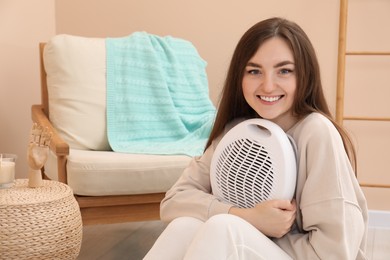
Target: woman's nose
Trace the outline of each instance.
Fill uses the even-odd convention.
[[[262,84],[261,87],[264,92],[272,92],[275,86],[275,83],[272,75],[268,74],[265,74],[263,78]]]

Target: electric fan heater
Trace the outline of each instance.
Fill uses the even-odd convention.
[[[275,199],[292,199],[295,191],[297,170],[296,155],[296,147],[293,139],[289,136],[276,124],[270,121],[263,119],[250,119],[240,123],[228,131],[217,146],[211,161],[210,177],[212,190],[213,194],[224,201],[241,208],[247,208],[252,207],[258,203],[266,200]]]

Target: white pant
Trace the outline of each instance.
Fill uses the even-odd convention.
[[[156,241],[154,245],[143,260],[188,260],[192,259],[199,260],[222,260],[227,259],[231,260],[246,259],[291,259],[286,253],[267,237],[260,232],[253,226],[244,220],[236,216],[228,214],[221,214],[212,217],[205,222],[189,217],[183,217],[173,220],[167,227]]]

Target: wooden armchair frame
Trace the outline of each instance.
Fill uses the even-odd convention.
[[[165,194],[163,193],[157,193],[153,194],[130,195],[110,196],[82,196],[74,195],[79,204],[83,222],[83,225],[116,223],[125,222],[136,221],[159,220],[159,209],[160,203]],[[58,182],[67,183],[67,172],[66,168],[67,158],[69,154],[69,146],[59,135],[52,125],[49,119],[49,112],[48,91],[47,87],[46,74],[43,61],[43,51],[46,43],[39,43],[40,63],[41,91],[41,104],[33,105],[31,111],[32,117],[32,121],[37,123],[46,128],[52,132],[52,140],[50,145],[50,149],[57,157]],[[45,174],[42,168],[42,174],[45,179],[49,179]]]

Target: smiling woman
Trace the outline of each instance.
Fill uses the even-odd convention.
[[[313,46],[305,33],[296,23],[280,18],[272,18],[260,22],[251,27],[242,37],[238,43],[231,61],[214,125],[203,155],[193,159],[174,186],[168,191],[162,202],[160,211],[161,219],[170,223],[144,259],[321,259],[366,259],[367,206],[365,198],[355,176],[354,168],[355,160],[354,148],[344,129],[335,122],[331,115],[323,93],[319,66]],[[242,208],[220,199],[212,190],[210,180],[210,167],[216,148],[225,134],[241,121],[252,118],[261,118],[272,121],[281,127],[297,144],[297,163],[298,169],[295,196],[292,200],[266,200],[248,208]],[[232,180],[237,178],[235,171],[230,171]]]

